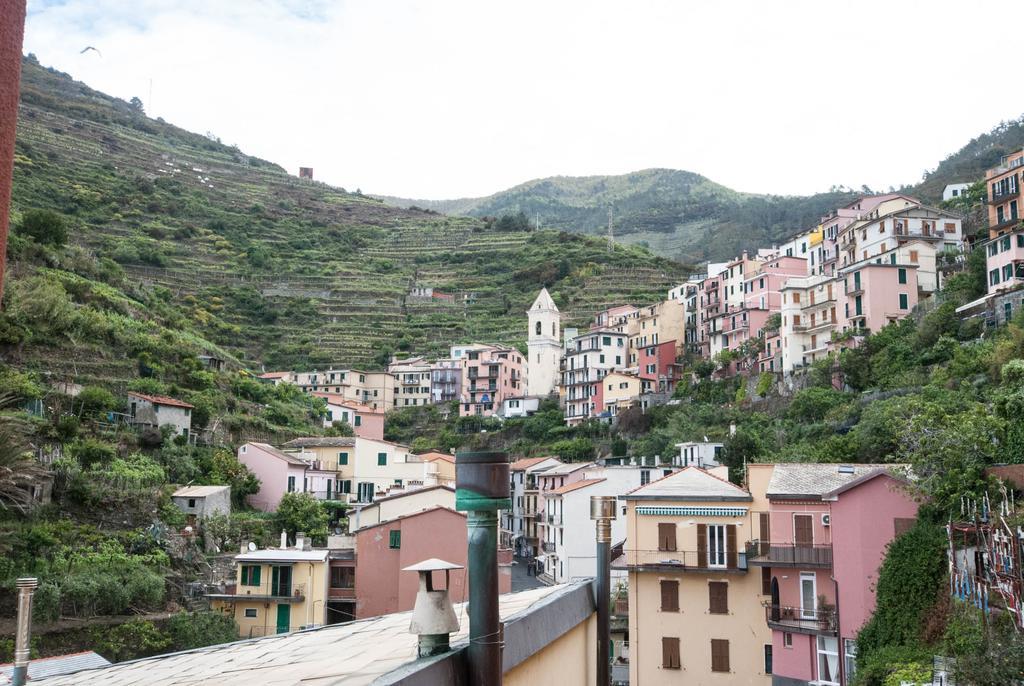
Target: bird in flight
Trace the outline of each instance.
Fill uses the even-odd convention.
[[[95,52],[101,57],[103,56],[102,55],[100,51],[96,48],[92,46],[87,46],[81,50],[79,54],[84,54],[90,50]]]

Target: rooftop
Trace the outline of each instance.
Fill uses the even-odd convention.
[[[370,684],[380,677],[382,683],[396,683],[395,675],[385,676],[401,667],[404,673],[432,665],[437,658],[416,660],[417,636],[408,633],[412,612],[403,612],[337,625],[252,639],[111,665],[101,671],[92,669],[45,680],[46,686],[64,686],[102,683],[106,686],[198,686],[203,683],[224,686],[250,686],[257,684],[319,686],[358,686]],[[593,608],[589,582],[545,587],[500,596],[500,616],[505,625],[504,670],[508,671],[540,650],[588,617]],[[469,626],[466,603],[454,606],[461,628],[451,636],[452,644],[465,644]]]
[[[554,490],[551,493],[555,495],[562,495],[573,491],[591,486],[606,481],[602,478],[595,479],[585,479],[577,482],[571,483]]]
[[[288,454],[266,443],[251,442],[247,445],[252,445],[264,452],[272,456],[294,465],[301,466],[310,466],[307,462],[297,457]]]
[[[907,465],[891,464],[860,464],[844,465],[832,463],[825,464],[815,463],[781,463],[775,465],[766,493],[769,498],[820,498],[840,488],[853,481],[879,470],[900,472]]]
[[[36,659],[31,660],[28,667],[28,676],[30,682],[50,677],[62,675],[82,670],[108,666],[110,662],[92,650],[70,654]],[[11,684],[11,675],[13,671],[13,664],[1,664],[0,669],[0,684]]]
[[[265,549],[242,553],[235,556],[235,560],[239,562],[286,562],[325,561],[329,553],[328,549],[320,549],[304,550],[293,548],[283,549]]]
[[[589,462],[580,462],[576,463],[564,463],[552,466],[539,474],[544,477],[553,476],[566,475],[585,468],[593,467],[595,463]]]
[[[417,455],[424,461],[432,461],[439,460],[451,463],[455,463],[456,459],[454,455],[447,453],[432,451],[430,452],[424,453]]]
[[[172,497],[203,497],[231,490],[229,486],[221,485],[211,485],[209,486],[187,486],[179,489],[172,494]]]
[[[510,471],[522,471],[548,460],[553,459],[558,459],[557,457],[551,456],[545,456],[543,457],[523,458],[513,462],[510,466]]]
[[[355,445],[355,437],[300,437],[286,442],[282,447],[289,448],[328,447],[351,447]]]
[[[130,391],[127,395],[131,397],[135,397],[159,405],[187,408],[194,408],[192,404],[173,398],[167,396],[146,394]]]
[[[676,500],[699,501],[751,501],[752,497],[747,491],[702,469],[694,467],[687,467],[679,471],[634,489],[622,497],[626,500]]]

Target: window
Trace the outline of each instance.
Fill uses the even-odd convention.
[[[793,642],[793,638],[792,633],[784,632],[783,635],[783,646],[786,648],[792,648]]]
[[[989,285],[993,286],[998,284],[1000,279],[1000,273],[998,268],[989,271]]]
[[[401,530],[391,530],[389,533],[389,549],[400,549],[401,545]]]
[[[801,602],[801,617],[812,619],[816,618],[816,602],[817,598],[816,589],[816,577],[814,573],[806,572],[801,572],[800,576]]]
[[[898,268],[898,284],[907,284],[907,274],[905,268]]]
[[[904,293],[899,293],[899,308],[904,310],[908,308],[908,294]]]
[[[761,590],[762,595],[771,595],[771,586],[772,576],[770,567],[761,567],[761,574],[762,578],[761,581],[762,585]]]
[[[293,476],[289,476],[287,479],[287,492],[292,493],[290,492],[295,492],[295,488],[296,478]]]
[[[773,674],[773,646],[770,644],[764,644],[764,674]],[[848,670],[847,675],[851,674]]]
[[[354,418],[354,426],[356,427],[360,427],[361,425],[361,416],[357,414]]]
[[[349,589],[354,588],[354,567],[331,567],[330,588],[340,588]]]
[[[715,672],[730,672],[729,647],[729,641],[724,639],[711,639],[711,669]]]
[[[707,525],[707,559],[709,567],[726,567],[726,542],[725,535],[726,527],[723,525]]]
[[[1002,280],[1007,281],[1013,278],[1013,266],[1009,264],[1003,266],[1002,270]]]
[[[661,600],[661,611],[666,612],[679,612],[679,582],[675,580],[660,580]]]
[[[340,492],[346,494],[351,494],[351,480],[342,480],[341,483]]]
[[[348,452],[338,452],[338,465],[348,465]]]
[[[728,614],[728,583],[724,582],[708,582],[709,598],[709,614]]]
[[[194,508],[196,504],[196,500],[194,498],[190,498],[189,500],[188,498],[188,507],[190,508]]]
[[[241,585],[246,586],[259,586],[261,577],[261,565],[242,565],[241,570]]]
[[[645,469],[642,470],[640,475],[641,479],[641,485],[647,485],[650,481],[650,470]]]
[[[851,683],[856,670],[856,666],[857,648],[855,639],[844,639],[844,664],[847,683]]]
[[[676,525],[673,523],[658,523],[658,547],[659,551],[676,551]]]
[[[918,263],[918,251],[914,250],[911,250],[909,254],[909,259],[911,263],[916,264]]]
[[[377,462],[378,466],[387,466],[387,452],[379,452],[377,455]]]
[[[611,337],[607,336],[603,336],[605,337],[602,337],[602,344],[605,345],[610,345],[612,344]]]
[[[244,616],[247,618],[258,618],[258,610],[255,608],[246,608],[244,611]]]
[[[680,669],[681,665],[680,663],[679,638],[675,637],[662,637],[662,648],[663,656],[662,667],[666,669]]]
[[[833,685],[838,686],[839,682],[839,661],[837,640],[835,637],[817,636],[817,642],[818,664],[818,684],[823,685]]]

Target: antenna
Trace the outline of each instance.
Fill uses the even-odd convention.
[[[613,208],[611,204],[609,204],[608,211],[608,248],[609,252],[612,252],[614,247],[613,218]]]

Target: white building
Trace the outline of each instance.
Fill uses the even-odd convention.
[[[166,396],[152,395],[135,392],[128,392],[129,412],[132,424],[138,426],[160,427],[171,426],[174,437],[180,435],[188,438],[191,430],[191,410],[194,406],[188,403]]]
[[[231,515],[231,491],[229,486],[221,485],[210,485],[208,486],[189,486],[180,488],[171,495],[172,503],[182,511],[188,518],[188,523],[193,526],[199,521],[214,514]]]
[[[535,457],[520,459],[510,465],[510,495],[512,508],[501,512],[501,530],[507,537],[505,547],[513,548],[518,556],[532,556],[538,553],[538,540],[536,516],[538,509],[538,491],[537,474],[562,464],[556,457]]]
[[[720,458],[723,447],[723,443],[705,442],[686,442],[675,444],[680,452],[678,459],[673,463],[682,468],[693,466],[704,469],[720,466]]]
[[[515,396],[503,399],[497,412],[497,416],[503,419],[523,417],[531,415],[538,410],[541,398],[534,396]]]
[[[617,466],[590,466],[585,471],[582,479],[545,493],[545,513],[546,523],[542,545],[543,554],[539,557],[544,563],[544,580],[563,584],[573,578],[592,577],[596,575],[596,524],[590,517],[590,500],[592,496],[621,496],[634,489],[672,473],[675,469],[666,467]],[[619,515],[612,522],[612,545],[623,542],[627,537],[625,517]]]
[[[567,424],[574,425],[596,416],[603,410],[598,407],[601,380],[611,371],[625,369],[628,365],[628,334],[611,329],[598,328],[577,336],[567,346],[562,385],[565,390],[565,417]]]
[[[546,288],[543,288],[528,311],[528,325],[527,395],[540,397],[548,395],[555,391],[558,381],[561,358],[560,331],[560,314],[558,309]]]
[[[960,197],[966,192],[970,185],[969,183],[955,183],[946,185],[943,191],[942,197],[943,201],[948,201]]]

